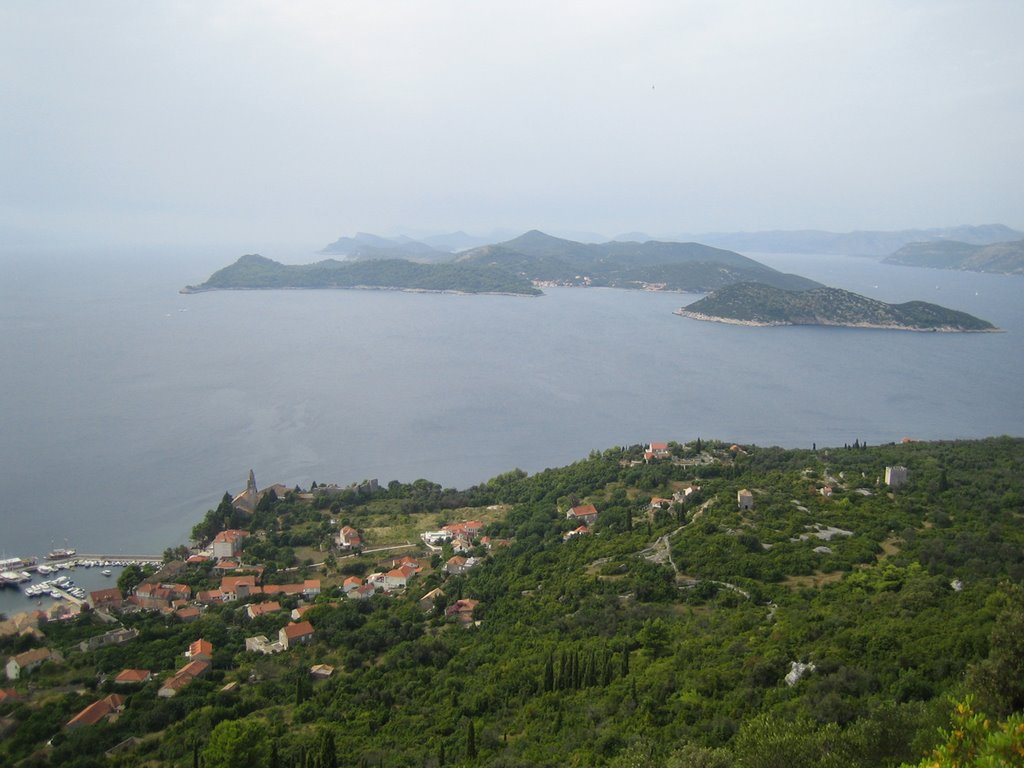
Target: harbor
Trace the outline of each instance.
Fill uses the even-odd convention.
[[[79,606],[86,602],[89,592],[116,585],[118,575],[129,565],[159,565],[163,559],[160,555],[80,554],[74,553],[64,558],[39,562],[34,558],[7,558],[0,561],[0,604],[0,613],[10,616],[19,612],[32,609],[46,609],[55,603],[64,603]]]

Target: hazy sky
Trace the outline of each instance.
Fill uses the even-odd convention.
[[[776,228],[883,229],[997,222],[1024,228],[1024,1],[760,2],[379,1],[11,2],[0,3],[0,239],[4,244],[251,243],[253,248],[316,247],[344,234],[540,228],[614,234],[637,229],[655,234]]]

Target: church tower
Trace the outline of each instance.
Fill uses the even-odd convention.
[[[255,479],[253,470],[250,468],[246,489],[234,497],[232,501],[235,508],[251,514],[255,511],[259,499],[259,495]]]

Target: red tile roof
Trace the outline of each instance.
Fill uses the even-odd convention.
[[[202,676],[210,667],[210,663],[204,660],[193,660],[187,664],[178,671],[176,676],[181,677],[185,676],[191,678]]]
[[[124,705],[124,698],[118,694],[111,694],[105,698],[90,704],[67,722],[66,726],[71,729],[86,725],[94,725],[107,716],[121,709]]]
[[[187,654],[188,658],[195,658],[202,656],[212,657],[213,651],[213,647],[212,643],[203,639],[198,639],[189,646]]]
[[[312,625],[308,620],[296,623],[290,623],[283,628],[286,637],[290,641],[302,638],[314,633],[314,629]]]
[[[124,669],[116,677],[114,682],[120,684],[130,684],[146,682],[150,678],[152,673],[148,670],[142,669]]]

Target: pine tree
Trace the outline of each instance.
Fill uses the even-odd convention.
[[[544,678],[544,692],[551,692],[554,688],[554,666],[553,653],[549,652],[545,665]]]
[[[626,677],[629,673],[629,652],[628,648],[624,646],[622,651],[621,660],[621,677]]]

